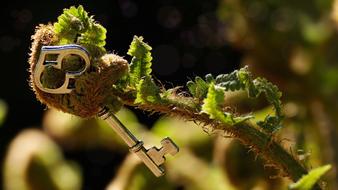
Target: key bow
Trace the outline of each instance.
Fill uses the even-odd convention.
[[[73,79],[82,74],[90,67],[90,63],[89,54],[87,50],[81,46],[74,44],[58,46],[42,46],[40,54],[38,61],[34,70],[34,82],[37,87],[41,90],[48,93],[57,94],[65,94],[69,93],[73,90],[70,84],[70,80]],[[62,62],[64,58],[69,55],[74,55],[78,56],[84,60],[84,66],[81,70],[77,71],[67,71],[65,74],[65,79],[63,84],[59,88],[51,89],[53,88],[48,88],[43,85],[41,81],[41,76],[47,66],[50,65],[57,69],[62,69]],[[47,60],[47,55],[56,55],[56,60]]]

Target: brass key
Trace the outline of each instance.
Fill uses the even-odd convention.
[[[82,74],[89,68],[90,64],[89,53],[81,46],[74,44],[59,46],[43,46],[41,49],[40,56],[34,71],[34,82],[39,89],[45,92],[52,94],[66,94],[71,92],[74,87],[70,83],[70,79],[75,79]],[[158,177],[164,174],[163,162],[164,163],[166,154],[175,155],[179,150],[178,146],[169,138],[165,138],[161,141],[162,147],[160,148],[153,147],[148,150],[143,146],[143,142],[137,139],[118,119],[114,114],[110,113],[108,109],[102,108],[97,117],[99,117],[107,122],[112,128],[125,142],[128,146],[131,152],[135,153],[153,173],[153,174]],[[56,89],[52,89],[44,87],[41,82],[41,76],[47,65],[51,65],[57,69],[61,69],[62,65],[62,60],[69,54],[78,56],[82,58],[85,62],[84,66],[81,70],[73,72],[66,72],[66,77],[63,85]],[[56,60],[46,60],[47,55],[56,55]]]
[[[161,141],[162,147],[158,149],[154,147],[148,150],[143,146],[143,142],[137,139],[121,122],[117,119],[115,115],[109,113],[109,110],[103,109],[98,115],[101,119],[105,120],[113,129],[125,142],[129,146],[129,150],[137,155],[153,173],[157,177],[164,175],[164,169],[162,166],[165,160],[165,154],[169,153],[174,156],[179,150],[176,144],[169,138],[165,138]]]

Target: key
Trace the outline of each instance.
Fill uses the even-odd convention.
[[[58,46],[42,46],[39,58],[34,70],[34,82],[37,87],[43,91],[48,93],[55,94],[66,94],[72,91],[69,84],[71,79],[73,79],[78,76],[82,74],[89,68],[90,64],[89,54],[88,51],[81,46],[74,44]],[[65,75],[65,80],[63,85],[56,89],[52,89],[44,87],[41,82],[41,76],[46,66],[50,65],[57,69],[61,69],[62,65],[62,60],[68,55],[76,55],[80,57],[84,60],[84,66],[80,71],[66,72]],[[56,60],[46,60],[47,55],[56,55]]]
[[[65,94],[69,93],[73,90],[74,86],[70,85],[70,80],[76,80],[76,78],[85,72],[89,68],[90,64],[89,54],[87,50],[80,46],[75,44],[69,44],[71,45],[57,46],[43,46],[41,49],[40,56],[36,66],[34,70],[34,82],[39,89],[47,93],[54,94]],[[169,138],[164,138],[161,142],[162,147],[158,148],[157,147],[153,147],[148,150],[143,146],[143,142],[137,139],[118,119],[114,114],[110,113],[108,109],[102,108],[98,115],[102,119],[106,121],[112,128],[124,141],[128,146],[130,151],[136,154],[144,163],[151,171],[154,175],[158,177],[164,175],[165,172],[163,166],[167,154],[175,155],[179,150],[178,146]],[[72,72],[66,72],[64,84],[56,89],[52,89],[44,87],[41,82],[41,76],[43,72],[47,65],[50,65],[57,69],[61,69],[62,65],[62,60],[68,55],[75,55],[81,57],[84,61],[84,68],[78,71]],[[56,60],[47,60],[47,55],[56,55]]]
[[[136,154],[152,172],[155,176],[159,177],[165,174],[164,169],[162,165],[165,160],[165,155],[169,153],[173,156],[179,151],[178,146],[168,137],[164,138],[161,142],[162,146],[160,149],[153,147],[148,150],[143,146],[143,142],[137,139],[121,122],[117,119],[115,115],[109,113],[109,111],[103,108],[98,115],[102,119],[106,121],[113,129],[125,142],[129,147],[130,151]]]

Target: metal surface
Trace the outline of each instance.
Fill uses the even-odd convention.
[[[59,46],[42,46],[39,58],[34,70],[34,82],[37,87],[41,90],[48,93],[57,94],[65,94],[69,93],[73,90],[69,85],[70,79],[74,78],[82,74],[89,68],[90,64],[89,54],[86,49],[81,46],[74,44],[69,45]],[[84,67],[78,71],[66,72],[65,77],[64,83],[60,87],[55,89],[49,88],[44,87],[41,82],[41,76],[47,66],[50,65],[57,69],[62,69],[62,60],[69,55],[75,55],[81,57],[84,61]],[[56,60],[47,60],[47,55],[56,55]]]
[[[159,149],[155,147],[150,148],[147,152],[147,153],[152,159],[155,163],[157,165],[162,165],[165,161],[165,155],[167,154],[171,154],[173,157],[179,150],[179,148],[168,136],[161,141],[162,147]]]
[[[102,109],[98,116],[102,119],[106,121],[113,129],[126,143],[129,147],[131,152],[134,152],[144,163],[153,173],[157,177],[164,175],[164,169],[162,166],[165,160],[165,155],[168,154],[175,155],[179,150],[176,144],[168,137],[164,138],[161,142],[162,146],[160,149],[153,147],[148,150],[143,146],[143,142],[138,140],[116,117],[115,115],[109,113],[109,111],[105,109]]]

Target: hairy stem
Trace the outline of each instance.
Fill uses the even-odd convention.
[[[300,161],[282,147],[278,142],[272,139],[271,135],[264,132],[255,127],[253,123],[249,122],[243,122],[235,126],[230,127],[214,120],[210,119],[208,115],[197,112],[195,108],[185,105],[177,103],[159,104],[148,103],[144,104],[135,104],[132,96],[127,96],[121,94],[117,94],[121,99],[125,105],[135,107],[142,110],[164,114],[171,116],[175,116],[187,120],[197,122],[203,125],[210,125],[213,130],[222,130],[231,136],[231,137],[239,139],[242,143],[253,150],[257,154],[263,157],[266,161],[267,165],[274,167],[290,178],[291,180],[296,181],[308,173],[307,169],[299,162]],[[191,101],[191,97],[180,97],[182,102],[187,102]],[[318,184],[314,189],[321,189]]]

